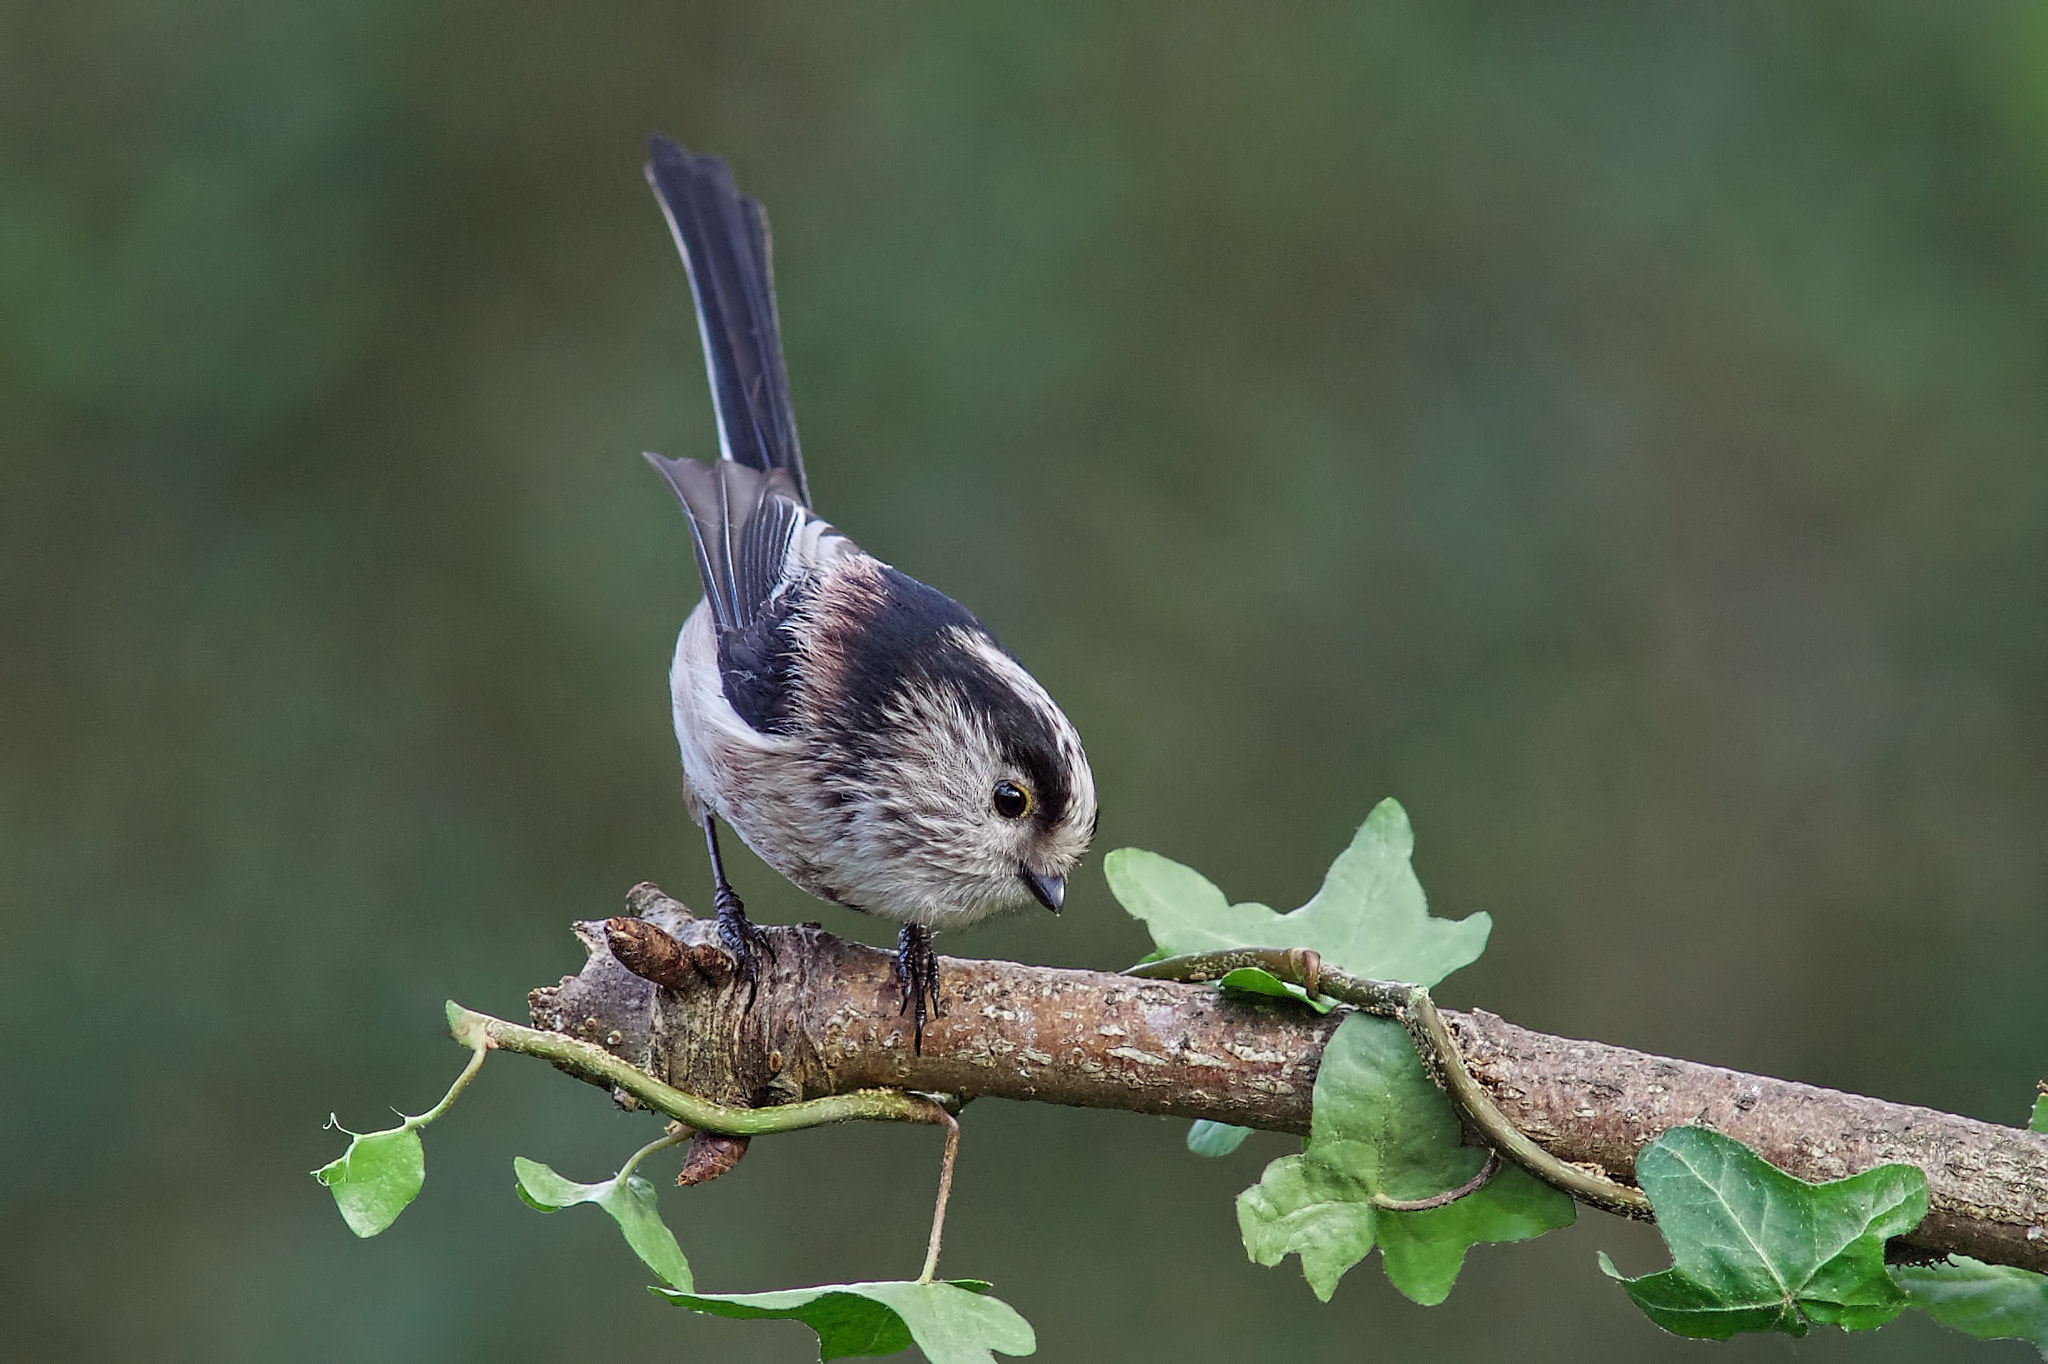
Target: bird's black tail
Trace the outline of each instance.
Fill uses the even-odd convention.
[[[724,457],[764,472],[782,470],[808,507],[810,500],[789,397],[772,285],[768,225],[760,204],[739,194],[727,165],[716,156],[691,154],[658,133],[650,139],[650,160],[645,173],[667,217],[691,279]]]

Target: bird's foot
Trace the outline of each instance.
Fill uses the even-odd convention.
[[[717,889],[714,896],[718,938],[721,948],[732,957],[737,975],[746,981],[748,989],[747,1008],[751,1008],[758,989],[758,953],[765,953],[772,962],[775,956],[773,946],[763,931],[746,917],[742,903],[728,885]]]
[[[940,1005],[937,956],[932,946],[931,930],[923,925],[907,924],[900,930],[895,972],[902,998],[899,1014],[909,1012],[913,1017],[914,1052],[921,1055],[922,1031],[928,1018],[944,1016]]]

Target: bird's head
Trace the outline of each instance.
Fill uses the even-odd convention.
[[[1091,770],[1076,729],[1044,689],[978,622],[940,593],[884,568],[876,611],[842,611],[840,619],[866,618],[858,638],[826,643],[834,657],[815,659],[814,677],[830,678],[836,695],[834,732],[843,848],[865,884],[845,886],[844,902],[891,917],[944,928],[1035,903],[1057,913],[1065,897],[1066,879],[1084,856],[1096,828],[1097,799]]]

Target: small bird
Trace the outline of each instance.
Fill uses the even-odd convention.
[[[709,847],[720,941],[754,991],[758,950],[773,952],[724,875],[716,825],[722,819],[769,865],[811,896],[901,922],[895,974],[918,1052],[928,1014],[941,1013],[932,934],[1035,901],[1055,913],[1097,827],[1097,802],[1091,771],[1076,729],[1039,683],[972,614],[948,597],[871,556],[813,512],[790,403],[772,286],[767,219],[758,202],[740,195],[722,159],[689,153],[657,134],[646,171],[689,271],[723,455],[711,464],[647,454],[685,510],[706,595],[681,627],[670,675],[674,725],[691,801]]]

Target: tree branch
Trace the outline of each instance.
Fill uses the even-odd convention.
[[[922,1054],[913,1051],[888,954],[832,937],[815,925],[767,929],[777,948],[752,1005],[701,949],[715,943],[713,926],[647,884],[629,894],[629,907],[661,934],[621,919],[575,926],[591,956],[580,974],[531,993],[533,1019],[540,1027],[597,1045],[664,1085],[732,1109],[755,1109],[884,1089],[1058,1103],[1209,1120],[1292,1133],[1307,1132],[1316,1066],[1342,1016],[1190,984],[987,961],[942,958],[944,1014],[926,1024]],[[1476,1082],[1513,1123],[1551,1155],[1627,1183],[1637,1151],[1671,1125],[1704,1124],[1746,1143],[1783,1170],[1809,1180],[1834,1179],[1891,1161],[1919,1165],[1930,1180],[1931,1213],[1903,1242],[1928,1253],[1961,1252],[1989,1262],[2048,1271],[2048,1136],[1889,1102],[1524,1030],[1483,1011],[1440,1013]],[[636,1101],[560,1048],[549,1058]],[[709,1132],[782,1126],[756,1113],[737,1125],[692,1121]],[[664,984],[659,986],[623,966],[613,947]]]

